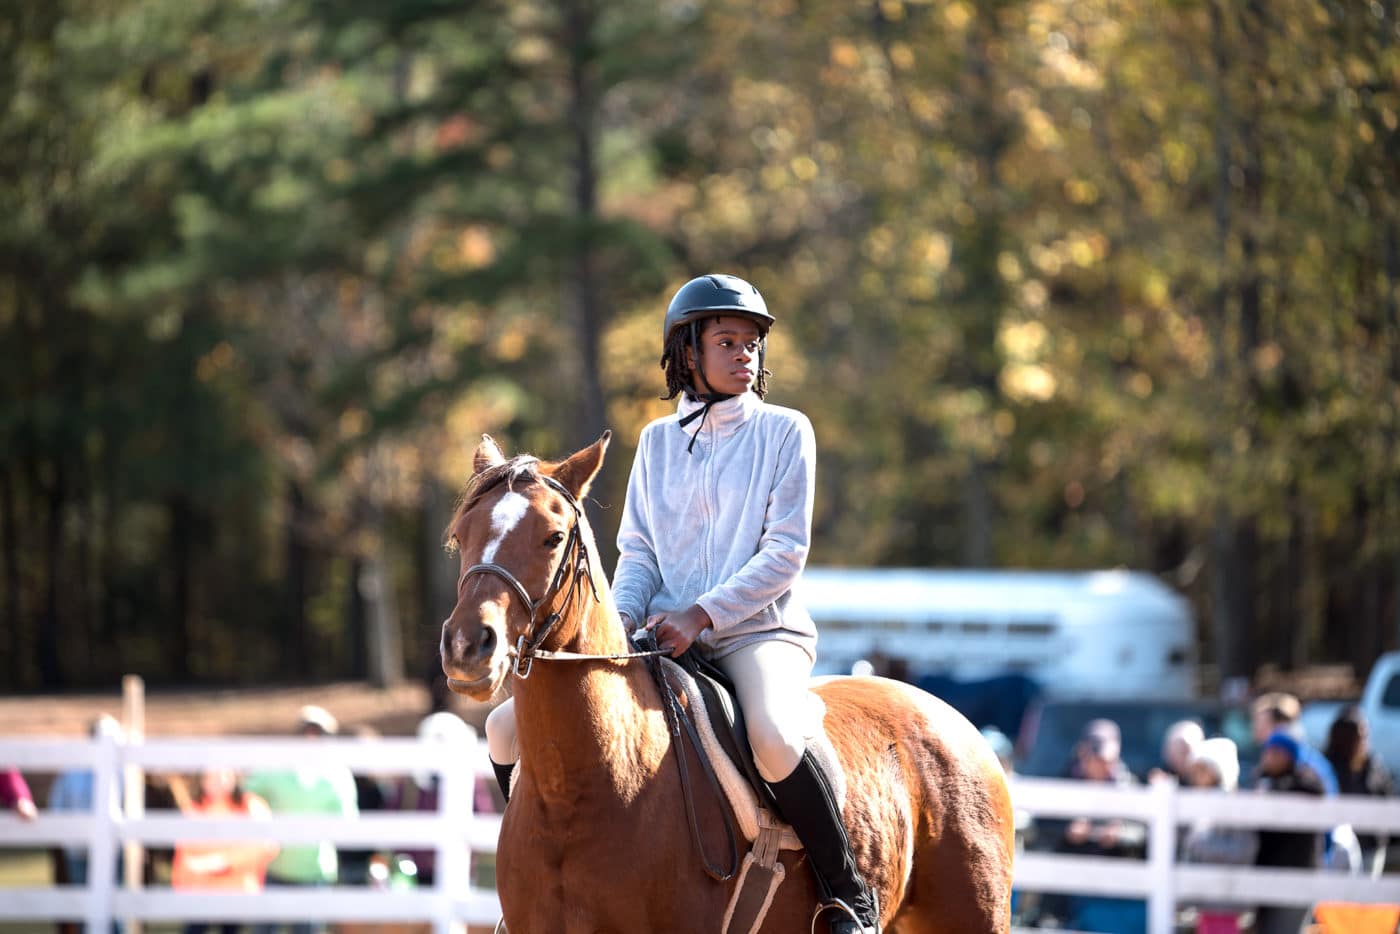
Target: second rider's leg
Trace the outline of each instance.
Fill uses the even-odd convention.
[[[499,786],[505,799],[509,801],[511,776],[519,757],[513,698],[508,698],[488,714],[485,725],[489,757]]]

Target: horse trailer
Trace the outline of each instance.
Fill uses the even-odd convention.
[[[977,571],[808,567],[797,592],[819,628],[817,673],[845,673],[863,661],[898,660],[912,677],[935,675],[969,681],[1016,673],[1031,678],[1051,697],[1139,699],[1188,699],[1198,691],[1198,656],[1194,621],[1188,603],[1149,573],[1114,570],[1085,572]]]

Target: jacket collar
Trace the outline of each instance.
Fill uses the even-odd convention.
[[[734,397],[714,404],[706,416],[696,419],[681,429],[687,436],[694,437],[704,424],[707,436],[715,438],[725,437],[733,433],[754,415],[764,402],[753,392],[747,391]],[[678,404],[678,417],[682,419],[704,407],[705,403],[691,397],[689,393],[683,393]]]

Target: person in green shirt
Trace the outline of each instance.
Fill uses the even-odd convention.
[[[262,798],[274,814],[323,814],[358,815],[357,797],[353,777],[349,769],[341,766],[308,765],[297,769],[264,771],[252,774],[244,782],[245,790]],[[267,887],[328,885],[336,883],[338,870],[336,850],[330,842],[306,846],[286,845],[267,867]],[[332,736],[339,730],[335,718],[322,708],[310,704],[300,710],[297,734],[306,737]],[[313,934],[322,929],[318,925],[300,922],[292,925],[293,934]],[[270,934],[276,926],[268,924],[255,927],[258,934]]]

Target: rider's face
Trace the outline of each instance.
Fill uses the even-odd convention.
[[[757,325],[745,317],[722,316],[703,321],[699,342],[703,374],[702,381],[691,359],[692,384],[699,391],[737,395],[748,391],[757,379],[762,334]]]

